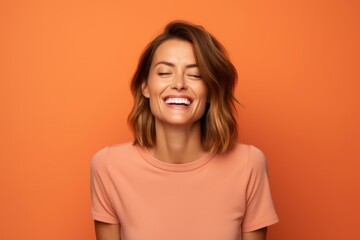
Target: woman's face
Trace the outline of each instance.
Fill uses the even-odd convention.
[[[157,124],[165,124],[191,126],[201,118],[205,111],[208,91],[206,86],[200,75],[199,69],[194,54],[192,44],[186,41],[175,39],[170,39],[161,44],[155,52],[147,81],[142,87],[142,92],[145,97],[149,99],[151,111],[155,118]]]

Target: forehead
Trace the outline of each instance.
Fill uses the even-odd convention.
[[[154,54],[153,60],[153,64],[156,64],[156,62],[165,60],[168,61],[192,61],[192,63],[195,63],[195,57],[193,48],[193,44],[187,41],[176,39],[169,39],[159,45]]]

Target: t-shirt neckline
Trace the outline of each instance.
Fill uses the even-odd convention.
[[[150,164],[155,167],[166,171],[177,172],[185,172],[194,170],[200,168],[205,165],[212,160],[215,155],[214,153],[207,153],[198,159],[187,163],[177,164],[164,162],[154,157],[146,147],[142,147],[138,145],[136,145],[136,147],[138,151],[142,158]]]

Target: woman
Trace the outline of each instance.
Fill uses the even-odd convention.
[[[184,22],[176,21],[168,24],[163,32],[148,45],[140,59],[138,66],[131,83],[131,88],[134,98],[134,106],[128,118],[136,141],[107,147],[96,153],[92,161],[91,177],[92,215],[95,221],[96,236],[98,240],[232,240],[238,239],[249,240],[266,240],[266,227],[278,221],[273,205],[268,183],[266,161],[261,151],[255,147],[236,143],[235,99],[233,93],[237,77],[236,70],[229,60],[222,45],[211,35],[200,26]]]

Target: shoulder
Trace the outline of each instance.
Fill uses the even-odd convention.
[[[261,158],[259,159],[265,158],[265,156],[261,150],[253,145],[251,145],[240,143],[235,143],[230,150],[226,155],[245,155],[250,158]]]
[[[263,176],[267,175],[267,168],[268,168],[267,164],[267,160],[265,155],[262,150],[250,144],[249,149],[247,163],[247,169],[250,176],[254,175],[255,176]]]
[[[265,155],[262,150],[252,145],[250,145],[249,148],[249,162],[253,162],[255,164],[266,165],[266,159]]]
[[[125,142],[127,143],[116,144],[107,146],[99,150],[94,154],[92,159],[91,162],[91,168],[94,170],[100,170],[105,169],[109,162],[115,161],[113,160],[116,159],[121,159],[121,156],[125,156],[134,151],[135,147],[132,143],[133,142]]]
[[[247,167],[251,169],[254,168],[262,169],[267,167],[267,163],[265,155],[262,150],[261,150],[255,146],[246,144],[236,143],[227,155],[229,156],[227,157],[241,159],[243,163],[246,163]]]

